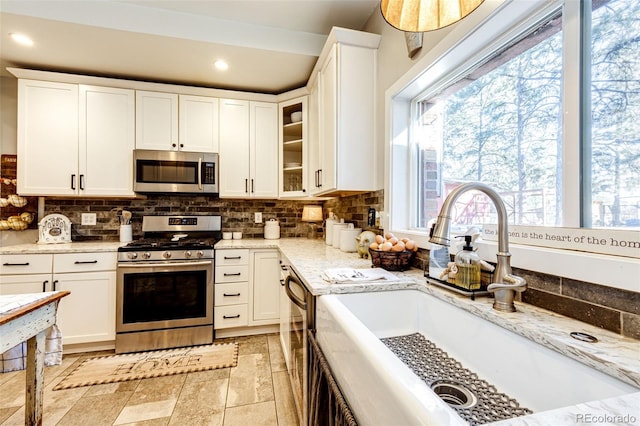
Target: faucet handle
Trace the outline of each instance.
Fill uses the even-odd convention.
[[[514,312],[516,311],[514,303],[515,293],[525,291],[527,287],[526,280],[520,277],[510,274],[505,274],[504,279],[505,283],[493,283],[488,286],[487,290],[495,294],[493,306],[496,310],[507,312]]]

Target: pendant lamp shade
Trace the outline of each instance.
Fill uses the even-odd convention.
[[[381,11],[383,16],[388,23],[397,29],[408,32],[423,32],[430,31],[442,28],[452,24],[464,18],[476,9],[485,0],[381,0]]]

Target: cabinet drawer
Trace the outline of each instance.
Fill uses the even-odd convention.
[[[216,266],[235,265],[249,265],[249,249],[225,249],[223,250],[216,250],[215,257],[215,262]]]
[[[72,253],[56,254],[54,257],[54,273],[63,273],[84,272],[116,270],[117,252],[101,252],[99,253]]]
[[[237,283],[215,284],[215,306],[221,306],[248,303],[248,282],[241,282]]]
[[[52,271],[52,254],[18,254],[14,255],[2,255],[0,263],[0,274],[9,274],[13,275],[18,274],[33,274],[46,273],[50,274]]]
[[[220,329],[245,326],[248,326],[248,304],[237,304],[239,305],[234,305],[215,307],[214,312],[214,329]]]
[[[236,266],[216,266],[215,271],[215,283],[235,282],[239,282],[248,281],[249,277],[249,269],[248,265],[240,265]]]

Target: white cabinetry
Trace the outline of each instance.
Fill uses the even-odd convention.
[[[80,85],[79,90],[80,101],[79,144],[79,171],[78,194],[88,196],[134,196],[133,187],[133,172],[132,168],[134,141],[134,91],[125,89]]]
[[[274,249],[217,249],[215,257],[215,294],[214,325],[217,337],[277,331],[280,318],[279,303],[280,291],[279,252]]]
[[[179,146],[178,137],[178,115],[179,107],[177,94],[159,92],[139,91],[136,91],[136,134],[135,145],[137,149],[160,150],[178,150]]]
[[[279,254],[277,250],[252,250],[252,282],[250,298],[252,302],[252,314],[250,324],[255,325],[279,324],[280,314],[279,308],[280,282]]]
[[[215,258],[214,325],[215,330],[230,328],[248,326],[249,298],[249,249],[226,249],[224,250],[216,250]]]
[[[33,293],[49,291],[53,291],[52,282],[52,254],[27,254],[25,255],[2,255],[2,260],[0,263],[0,295],[19,294]]]
[[[336,40],[332,44],[328,44],[318,62],[317,69],[318,123],[318,165],[314,173],[314,195],[334,195],[342,193],[375,191],[374,149],[375,145],[375,102],[377,46],[380,38],[378,35],[358,32],[347,32],[343,37],[341,29],[334,29],[328,40]],[[346,42],[339,41],[341,37],[346,39],[353,36],[355,38]]]
[[[180,95],[172,93],[141,91],[136,91],[136,149],[200,152],[218,153],[218,99],[203,96]]]
[[[18,105],[17,154],[19,158],[17,172],[17,192],[22,195],[77,195],[78,186],[78,85],[62,83],[56,83],[21,79],[18,83]]]
[[[18,193],[22,195],[99,196],[133,196],[131,168],[134,139],[134,94],[132,90],[20,79],[18,86],[18,177]]]
[[[279,139],[280,143],[279,162],[280,168],[279,183],[279,198],[297,198],[307,196],[307,172],[308,167],[307,130],[308,123],[307,118],[307,96],[279,104]]]
[[[235,198],[278,198],[278,111],[277,104],[228,99],[220,99],[220,178],[219,193],[220,197]]]
[[[195,152],[218,153],[219,149],[219,99],[201,96],[179,95],[179,142],[180,150],[184,151]]]
[[[61,301],[58,311],[58,324],[62,332],[64,345],[112,341],[115,339],[116,253],[99,253],[30,254],[22,255],[3,255],[0,272],[0,294],[17,294],[59,290],[66,290],[72,293]]]

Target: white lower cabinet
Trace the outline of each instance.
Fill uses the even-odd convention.
[[[115,271],[53,274],[56,290],[71,291],[70,295],[61,300],[58,311],[58,324],[63,334],[63,345],[115,340],[115,315],[116,275]]]
[[[216,249],[215,288],[214,328],[218,330],[231,329],[241,327],[252,327],[278,325],[280,317],[279,304],[280,279],[279,266],[279,251],[272,249],[265,250],[251,249]]]
[[[250,298],[252,302],[252,311],[251,324],[256,325],[279,324],[280,316],[279,305],[280,279],[279,252],[276,250],[254,250],[252,253],[252,282]]]
[[[248,325],[249,295],[249,249],[224,249],[216,251],[215,255],[214,328],[218,330],[239,327],[244,327]]]
[[[32,293],[57,290],[68,291],[72,293],[60,301],[57,323],[62,333],[64,345],[114,341],[115,335],[116,253],[97,253],[30,254],[18,255],[3,255],[0,264],[0,295]]]

